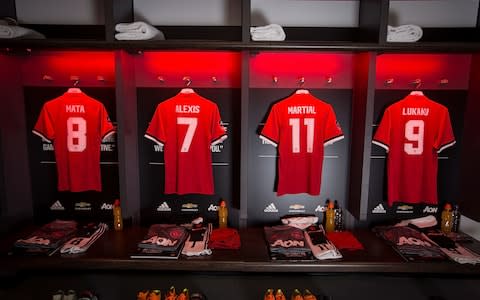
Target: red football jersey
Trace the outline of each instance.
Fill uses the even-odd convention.
[[[191,193],[206,194],[210,195],[214,193],[213,177],[210,146],[220,143],[227,137],[225,128],[221,124],[220,114],[217,105],[213,102],[193,92],[187,93],[181,93],[159,104],[148,127],[145,137],[164,147],[165,175],[165,194],[187,194]]]
[[[279,156],[278,163],[278,178],[277,195],[303,193],[314,195],[320,195],[321,176],[324,154],[324,146],[343,139],[343,133],[337,122],[333,107],[310,94],[300,94],[295,94],[273,105],[260,136],[266,142],[278,147]]]
[[[76,192],[92,190],[101,192],[100,157],[100,146],[103,139],[114,132],[114,128],[108,117],[107,111],[102,103],[81,92],[68,92],[44,104],[39,117],[35,126],[33,132],[48,141],[53,142],[58,176],[58,190]]]
[[[411,94],[387,108],[374,136],[373,142],[387,150],[388,154],[387,166],[388,186],[388,202],[390,206],[395,202],[416,203],[437,204],[437,171],[438,167],[437,154],[446,148],[453,145],[455,141],[447,108],[429,99],[421,94]]]

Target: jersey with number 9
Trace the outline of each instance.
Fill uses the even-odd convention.
[[[157,107],[146,133],[145,137],[162,146],[164,150],[165,172],[165,194],[189,194],[194,193],[212,195],[214,190],[212,164],[210,147],[221,142],[227,137],[225,128],[221,124],[220,114],[217,105],[213,102],[193,92],[191,93],[181,93],[160,103]]]
[[[92,190],[101,192],[100,155],[101,140],[114,132],[114,128],[108,117],[107,111],[102,103],[82,93],[72,93],[68,92],[57,98],[49,101],[44,104],[35,126],[33,132],[49,142],[53,142],[57,167],[58,181],[58,190],[76,192]]]
[[[388,152],[387,166],[388,184],[388,204],[391,205],[395,202],[437,204],[437,178],[438,160],[437,154],[455,143],[448,110],[446,107],[433,101],[422,95],[408,95],[407,97],[389,106],[386,110],[374,136],[373,143],[382,147]]]

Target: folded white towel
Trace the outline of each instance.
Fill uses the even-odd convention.
[[[118,40],[164,40],[165,38],[164,33],[152,26],[144,22],[134,22],[132,23],[120,23],[115,26],[115,28],[119,33],[115,34],[115,38]]]
[[[388,26],[387,39],[388,42],[415,42],[421,39],[423,33],[422,28],[416,25],[409,24],[407,25],[403,25],[396,27],[392,26]]]
[[[20,26],[10,25],[1,25],[0,23],[0,38],[7,39],[19,38],[28,39],[45,39],[44,35],[38,32],[31,29],[25,28]]]
[[[430,215],[428,216],[411,219],[404,220],[396,224],[395,226],[408,226],[408,224],[412,224],[420,228],[425,228],[432,227],[437,225],[437,221],[435,217],[436,216]]]
[[[282,27],[280,25],[276,24],[269,24],[271,25],[256,27],[251,27],[250,30],[251,36],[253,41],[281,41],[285,40],[286,36],[284,31]]]

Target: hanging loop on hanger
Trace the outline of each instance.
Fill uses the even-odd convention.
[[[44,76],[43,74],[42,80],[47,81],[53,81],[53,77],[49,75],[45,74]]]
[[[184,82],[187,87],[191,85],[192,80],[191,80],[190,76],[184,76],[183,79]]]
[[[298,82],[300,87],[303,87],[305,83],[305,76],[304,78],[303,76],[299,78]]]
[[[327,76],[326,79],[326,83],[328,84],[332,84],[333,82],[333,77],[331,76]]]
[[[416,79],[410,83],[414,86],[415,89],[421,88],[420,87],[422,84],[422,80],[419,78]]]
[[[394,78],[389,78],[385,80],[384,83],[385,86],[389,86],[393,85],[394,81]]]

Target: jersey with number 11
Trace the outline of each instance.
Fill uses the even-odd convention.
[[[260,136],[264,141],[277,147],[279,155],[278,164],[278,176],[277,195],[305,193],[312,195],[320,195],[322,169],[324,156],[324,146],[331,144],[344,138],[342,131],[337,122],[335,114],[331,105],[309,94],[295,94],[273,105]]]
[[[100,147],[103,139],[114,132],[114,128],[110,121],[106,110],[103,104],[81,92],[69,92],[45,103],[35,126],[33,132],[49,142],[53,142],[58,176],[58,190],[76,192],[92,190],[101,192],[100,157]]]
[[[411,94],[387,108],[374,136],[373,143],[382,147],[388,151],[387,169],[388,185],[388,204],[391,205],[395,202],[416,203],[437,204],[437,173],[438,165],[437,154],[446,148],[452,146],[455,142],[448,111],[446,107],[433,101],[422,95],[415,95]]]
[[[214,193],[213,174],[211,156],[211,146],[220,143],[227,137],[225,128],[221,124],[220,114],[217,105],[213,102],[193,92],[188,93],[181,93],[160,103],[157,107],[146,133],[145,137],[164,147],[165,173],[165,194],[189,194],[193,193],[210,195]]]

